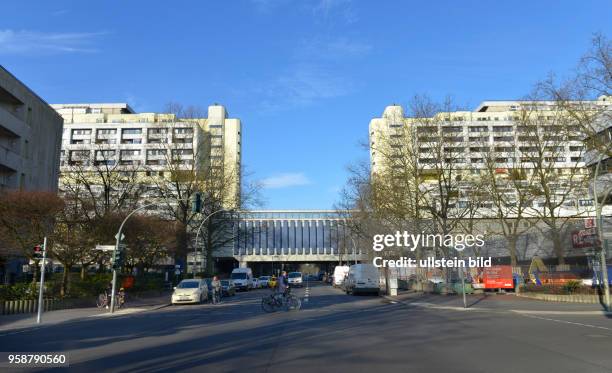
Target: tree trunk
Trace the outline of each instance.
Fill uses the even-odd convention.
[[[86,271],[87,267],[86,266],[82,264],[81,267],[80,274],[80,278],[81,280],[85,280],[86,275]]]
[[[64,263],[62,263],[64,267],[63,274],[62,272],[62,277],[60,291],[60,295],[61,297],[65,297],[67,293],[69,277],[69,273],[72,267]]]
[[[507,238],[508,247],[509,255],[510,253],[511,265],[512,267],[516,267],[518,262],[517,257],[517,237],[515,236],[511,236]]]
[[[560,265],[564,265],[565,263],[563,244],[560,235],[557,231],[551,233],[553,233],[553,243],[554,251],[557,257],[558,263]]]

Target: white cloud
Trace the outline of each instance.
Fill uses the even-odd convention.
[[[300,172],[301,173],[283,173],[272,176],[261,180],[261,183],[264,188],[271,189],[275,189],[307,185],[311,184],[311,182],[305,174]]]
[[[72,33],[42,32],[27,30],[19,30],[5,29],[0,31],[0,54],[34,54],[57,53],[90,53],[99,51],[93,45],[96,38],[105,34],[104,32],[88,33]]]
[[[342,96],[348,94],[352,89],[352,83],[347,79],[335,74],[327,69],[314,65],[303,64],[294,66],[283,73],[273,80],[254,90],[263,98],[259,105],[262,111],[280,111],[309,105],[323,99],[327,99]]]

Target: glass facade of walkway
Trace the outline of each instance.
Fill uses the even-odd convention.
[[[354,246],[346,220],[335,211],[252,211],[240,215],[237,237],[234,248],[234,255],[353,255]]]

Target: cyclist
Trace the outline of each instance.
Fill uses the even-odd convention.
[[[104,293],[106,298],[105,300],[105,304],[106,302],[105,308],[108,309],[110,304],[112,291],[112,281],[107,284],[107,285]]]
[[[217,303],[220,301],[221,289],[221,283],[217,276],[214,276],[211,282],[212,291],[213,291],[212,299],[213,303]]]

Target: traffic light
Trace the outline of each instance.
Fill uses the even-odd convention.
[[[192,212],[196,213],[200,213],[201,212],[202,204],[201,194],[199,193],[195,193],[194,199],[192,203]]]
[[[124,252],[122,248],[118,248],[120,249],[113,251],[112,266],[112,268],[116,270],[121,268],[123,266],[124,258]]]
[[[34,247],[33,258],[38,259],[42,259],[43,257],[43,250],[41,245],[37,245]]]

